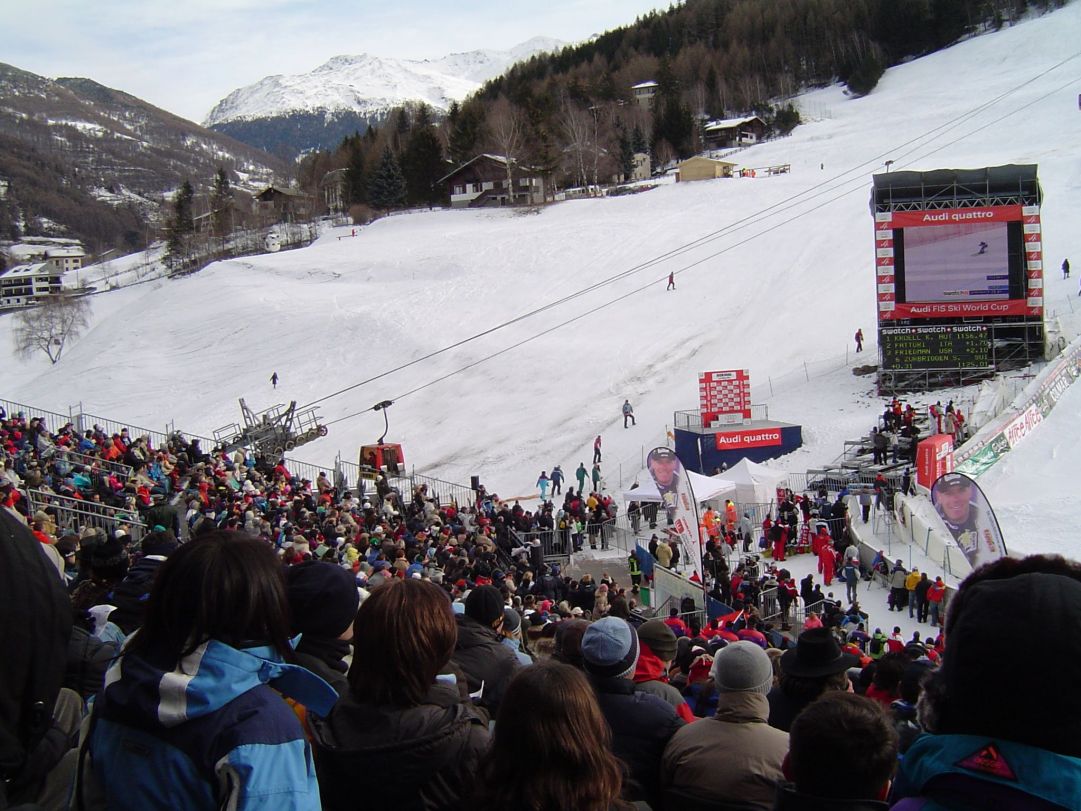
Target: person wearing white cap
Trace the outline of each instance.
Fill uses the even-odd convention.
[[[718,650],[710,674],[719,693],[717,715],[684,727],[675,734],[665,750],[662,762],[662,778],[667,804],[677,808],[681,803],[740,804],[741,808],[772,808],[778,782],[783,781],[782,765],[788,750],[788,733],[768,726],[769,706],[766,696],[772,686],[773,674],[771,661],[763,649],[750,641],[739,641]]]

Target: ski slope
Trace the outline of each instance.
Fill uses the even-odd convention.
[[[501,496],[532,494],[538,474],[558,463],[568,472],[590,458],[593,436],[603,435],[605,477],[611,490],[631,479],[648,449],[663,442],[674,410],[698,408],[697,374],[707,369],[749,368],[755,402],[769,404],[769,418],[803,424],[805,447],[773,465],[797,472],[837,457],[843,440],[867,432],[883,408],[869,377],[853,376],[851,366],[876,361],[873,340],[858,358],[852,352],[855,329],[874,337],[875,309],[871,176],[891,160],[895,171],[1038,162],[1045,195],[1043,217],[1045,266],[1055,268],[1075,248],[1073,215],[1081,205],[1081,163],[1077,161],[1081,2],[1060,10],[892,69],[867,98],[849,99],[839,86],[809,92],[797,100],[806,121],[791,136],[741,152],[734,158],[750,168],[790,163],[790,174],[659,186],[635,196],[565,202],[536,212],[490,210],[413,213],[385,218],[351,236],[351,228],[330,231],[305,250],[220,262],[189,278],[147,283],[96,296],[91,329],[51,368],[44,357],[6,362],[0,392],[11,399],[61,411],[80,401],[87,410],[158,428],[170,421],[201,435],[239,419],[238,396],[257,409],[288,400],[319,404],[330,435],[293,453],[299,459],[330,465],[338,451],[347,459],[383,433],[383,415],[364,409],[391,398],[389,440],[403,443],[407,461],[421,472],[461,482],[476,473]],[[1081,396],[1073,392],[1038,432],[985,479],[1011,549],[1071,549],[1067,507],[1081,452],[1074,438]],[[1081,327],[1077,282],[1048,271],[1046,307],[1071,338]],[[619,408],[628,397],[639,423],[624,431]],[[10,347],[12,318],[2,318],[0,339]],[[472,342],[465,340],[509,320],[514,322]],[[321,398],[371,378],[378,378],[329,399]],[[669,271],[676,274],[677,290],[664,290]],[[277,392],[268,383],[275,370],[281,378]]]

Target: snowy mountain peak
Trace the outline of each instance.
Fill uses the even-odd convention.
[[[208,115],[204,125],[211,126],[233,121],[260,119],[297,113],[324,112],[345,112],[366,115],[378,114],[409,101],[422,101],[439,110],[446,110],[452,101],[463,99],[486,81],[500,74],[513,64],[538,53],[558,49],[563,43],[552,38],[536,37],[505,51],[481,50],[452,54],[433,60],[409,60],[363,54],[335,56],[306,74],[268,76],[253,84],[234,91],[215,106]]]

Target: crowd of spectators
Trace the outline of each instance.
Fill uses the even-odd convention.
[[[667,617],[650,617],[636,605],[637,589],[607,576],[571,578],[515,538],[540,525],[538,515],[491,495],[471,504],[440,503],[422,486],[403,494],[385,476],[355,494],[320,476],[312,483],[246,453],[206,452],[178,437],[161,450],[135,438],[93,436],[76,465],[60,451],[77,436],[16,417],[3,420],[4,502],[0,515],[5,648],[28,654],[0,659],[0,808],[292,808],[673,809],[1076,808],[1081,794],[1081,749],[1075,742],[1081,708],[1074,699],[1081,640],[1081,566],[1056,557],[1006,559],[979,569],[962,584],[934,636],[869,633],[858,602],[843,606],[808,581],[803,595],[785,568],[748,556],[730,571],[723,556],[713,562],[708,587],[723,611],[709,619],[674,607]],[[798,630],[762,620],[760,595],[779,589],[820,609]],[[110,528],[68,526],[49,494],[102,503],[110,509]],[[129,479],[99,491],[105,449],[114,456],[138,449],[149,485]],[[1012,671],[1000,658],[1013,646],[1031,645],[1063,652],[1052,672]],[[24,493],[42,494],[31,513]],[[556,527],[567,509],[550,508]]]

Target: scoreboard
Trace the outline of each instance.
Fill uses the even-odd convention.
[[[715,420],[720,418],[727,422],[740,422],[751,417],[751,388],[749,370],[726,370],[700,373],[699,380],[701,420],[703,426],[708,426]]]
[[[989,326],[981,324],[959,324],[951,325],[900,327],[884,327],[879,330],[879,344],[882,354],[882,364],[884,369],[895,370],[982,368],[991,367]]]

